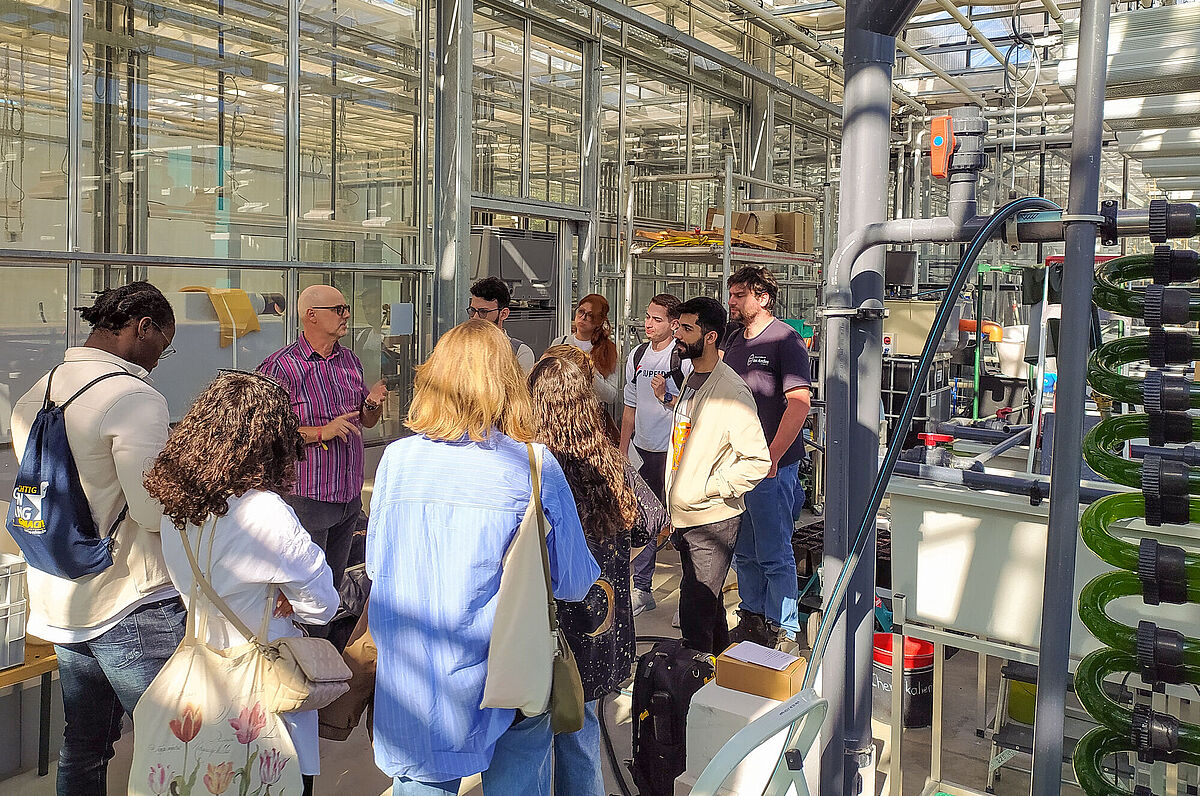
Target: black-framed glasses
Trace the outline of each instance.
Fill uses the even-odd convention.
[[[351,312],[351,305],[347,304],[339,304],[341,305],[319,306],[314,306],[313,309],[321,309],[333,311],[340,316],[350,316]]]
[[[501,308],[489,309],[482,309],[470,306],[467,306],[466,311],[469,318],[474,318],[477,316],[483,316],[485,319],[489,313],[498,313]]]
[[[169,338],[165,334],[161,327],[156,322],[149,318],[149,323],[156,329],[163,338],[164,342],[164,347],[159,356],[160,359],[165,359],[176,353],[176,349],[171,346]]]

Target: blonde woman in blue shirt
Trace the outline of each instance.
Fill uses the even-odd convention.
[[[457,794],[461,778],[480,772],[486,796],[550,796],[552,735],[548,715],[524,717],[512,710],[480,709],[503,555],[514,537],[531,498],[530,469],[526,445],[533,437],[530,398],[509,340],[491,323],[472,319],[443,335],[427,362],[417,368],[415,392],[406,423],[415,435],[388,445],[376,474],[368,532],[367,569],[373,581],[368,623],[378,648],[374,749],[378,768],[393,778],[395,796]],[[555,597],[572,602],[584,597],[600,573],[583,534],[572,493],[555,458],[540,445],[542,457],[541,499],[549,524],[547,539]]]

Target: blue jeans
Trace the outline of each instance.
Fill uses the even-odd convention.
[[[638,471],[659,500],[665,502],[664,487],[666,460],[666,451],[657,452],[647,451],[634,446],[643,462]],[[656,565],[656,538],[658,529],[653,529],[650,542],[632,562],[632,579],[634,588],[648,592],[652,591],[652,579]]]
[[[61,796],[105,796],[107,766],[114,753],[114,743],[120,737],[123,714],[132,713],[138,700],[183,639],[186,611],[177,597],[139,607],[104,634],[89,641],[55,646],[65,713],[65,727],[57,777],[57,793]]]
[[[598,699],[585,703],[584,726],[577,732],[554,735],[554,796],[605,796],[601,762],[601,737],[598,716]]]
[[[798,463],[778,468],[776,477],[763,480],[744,497],[746,507],[734,551],[733,566],[737,575],[741,609],[762,615],[792,635],[799,631],[797,608],[798,580],[794,554],[791,542],[794,530],[794,511],[796,499],[803,500],[803,493],[798,486]]]
[[[510,727],[497,741],[489,768],[481,774],[484,796],[551,796],[551,752],[553,735],[551,730],[549,713],[526,718]],[[442,782],[424,782],[398,777],[393,782],[393,796],[441,796],[457,794],[461,779]]]

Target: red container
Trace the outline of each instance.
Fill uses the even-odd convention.
[[[909,637],[904,638],[904,669],[908,670],[932,666],[934,659],[934,647],[932,643]],[[875,633],[873,657],[875,662],[888,667],[892,666],[892,651],[894,635],[887,633]]]

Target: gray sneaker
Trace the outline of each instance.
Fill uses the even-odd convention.
[[[651,592],[644,590],[634,588],[632,594],[632,612],[633,616],[637,616],[646,611],[654,610],[656,607],[656,602]]]

